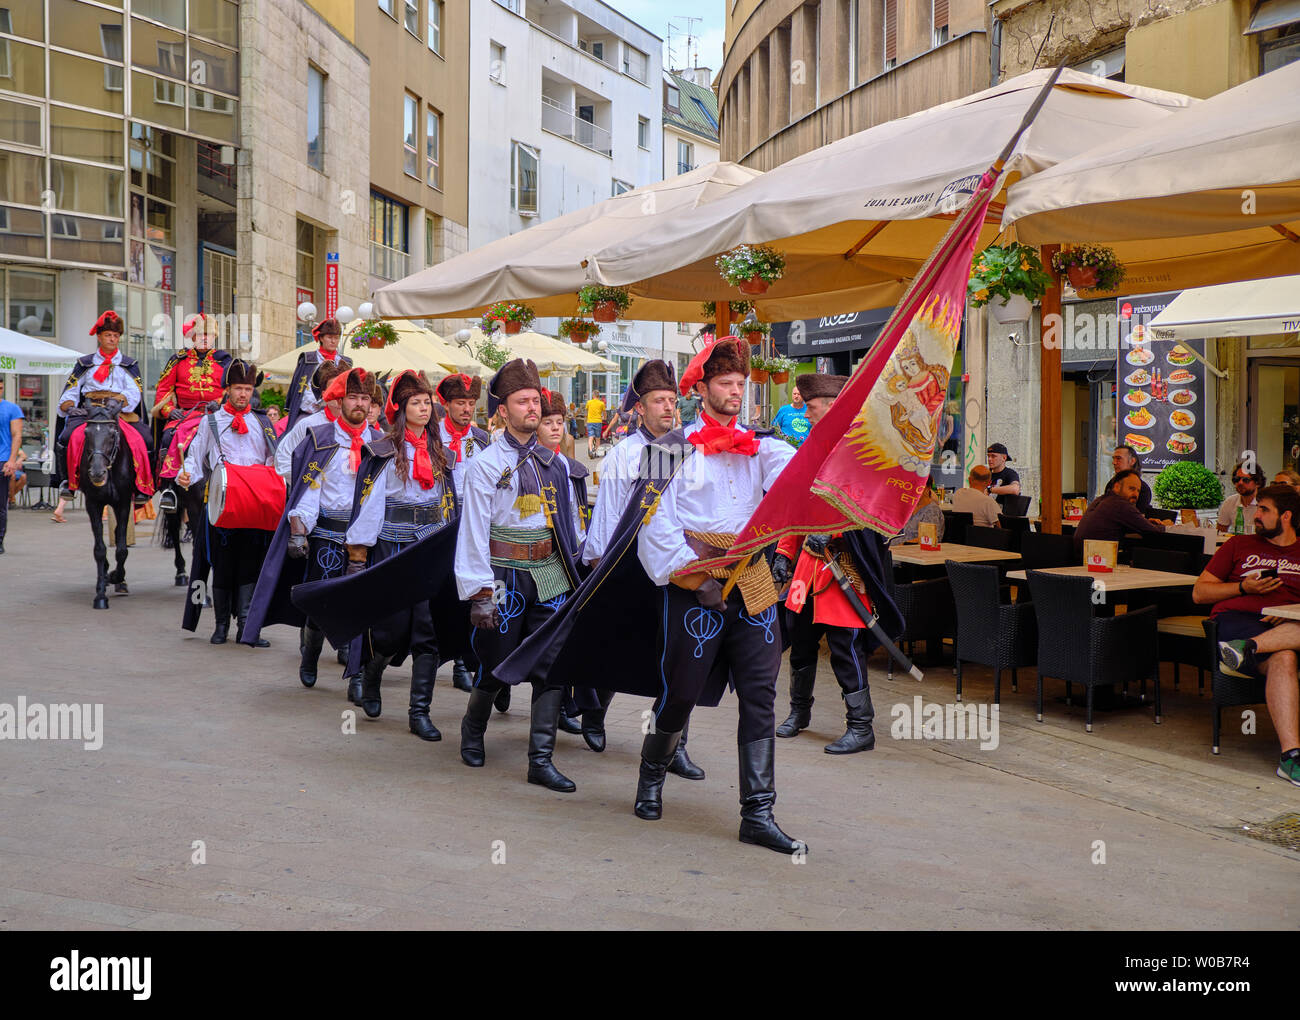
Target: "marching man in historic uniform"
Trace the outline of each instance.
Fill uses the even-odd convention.
[[[219,400],[224,390],[224,373],[232,358],[231,352],[212,348],[218,332],[215,319],[200,314],[192,316],[183,326],[182,333],[191,346],[174,354],[163,368],[156,387],[153,412],[162,429],[158,449],[165,453],[159,471],[160,483],[174,479],[181,469],[186,451],[210,402]],[[175,492],[170,489],[164,494],[163,511],[175,510]]]
[[[441,440],[451,462],[457,491],[462,492],[466,466],[471,459],[490,445],[491,436],[473,423],[474,410],[481,395],[482,382],[479,378],[458,373],[449,375],[437,384],[436,398],[445,410],[438,424]],[[463,660],[458,658],[453,665],[453,685],[459,689],[469,691],[473,689],[472,677]],[[509,688],[503,686],[501,710],[509,704]]]
[[[847,754],[874,749],[873,715],[866,661],[878,644],[832,575],[826,557],[833,554],[863,602],[880,616],[881,625],[887,634],[901,633],[903,622],[891,597],[874,579],[884,576],[884,540],[874,531],[854,531],[835,536],[811,535],[804,541],[793,535],[779,541],[772,571],[778,585],[793,580],[786,602],[791,639],[790,662],[790,715],[775,731],[778,737],[792,737],[809,726],[821,637],[826,636],[834,674],[840,685],[846,712],[846,732],[823,749],[830,754]],[[817,425],[848,380],[846,376],[819,374],[800,375],[795,383],[805,400],[810,426]]]
[[[252,608],[242,639],[245,644],[255,644],[264,625],[278,623],[301,625],[299,679],[305,687],[314,687],[325,634],[291,604],[289,594],[293,585],[342,575],[347,565],[345,538],[352,516],[357,477],[365,441],[379,437],[366,425],[374,381],[362,367],[335,374],[324,394],[325,402],[339,406],[338,415],[309,428],[294,455],[285,514],[274,536],[255,589]],[[361,678],[359,673],[349,676],[349,700],[360,701]]]
[[[336,318],[326,318],[313,328],[312,335],[319,345],[317,350],[300,353],[287,395],[286,415],[287,421],[286,430],[292,429],[301,415],[310,414],[320,409],[320,398],[310,391],[310,381],[318,366],[327,362],[338,362],[344,369],[353,367],[351,359],[337,351],[342,337],[342,326]]]
[[[224,376],[226,400],[217,410],[206,414],[188,449],[177,483],[184,488],[210,479],[223,466],[272,465],[276,443],[274,428],[264,414],[250,408],[255,387],[261,383],[261,375],[252,363],[236,359],[227,366]],[[221,527],[207,520],[207,542],[212,564],[211,596],[216,622],[211,644],[226,643],[232,607],[239,621],[236,640],[240,639],[272,532],[258,527]],[[195,630],[203,600],[192,596],[187,601],[183,628]],[[259,494],[282,505],[283,487],[277,493]],[[270,643],[258,638],[257,647],[267,647]]]
[[[319,425],[332,423],[337,419],[339,408],[337,402],[326,399],[324,394],[335,377],[347,371],[348,367],[337,361],[326,361],[319,364],[311,377],[309,387],[318,404],[317,410],[299,415],[295,424],[282,430],[279,437],[275,458],[275,466],[278,473],[290,483],[293,457],[299,445],[306,436],[309,429]]]
[[[58,400],[58,408],[65,421],[55,444],[56,468],[61,483],[60,498],[71,499],[73,495],[69,482],[67,449],[74,433],[84,427],[88,405],[116,401],[120,403],[119,422],[136,464],[137,504],[153,495],[153,482],[149,454],[151,443],[147,412],[142,403],[143,384],[139,363],[119,350],[125,324],[113,310],[103,312],[89,332],[97,338],[98,350],[78,358]]]
[[[534,362],[516,359],[501,367],[489,385],[489,411],[503,410],[507,427],[500,439],[469,462],[464,475],[461,518],[455,557],[455,575],[461,599],[470,600],[470,618],[475,630],[470,641],[481,664],[461,728],[461,757],[468,766],[479,767],[485,763],[484,737],[494,698],[501,684],[492,669],[556,611],[577,583],[577,536],[565,458],[538,443],[542,385]],[[562,681],[534,683],[527,781],[561,792],[571,792],[577,787],[552,764],[557,724],[564,695]]]
[[[451,522],[458,512],[451,464],[436,430],[431,427],[434,391],[424,374],[407,369],[393,381],[384,414],[390,428],[382,438],[369,442],[357,476],[355,507],[346,535],[349,574],[390,558]],[[412,660],[408,723],[410,731],[426,741],[439,741],[442,735],[429,717],[435,677],[439,664],[439,643],[434,609],[427,596],[372,624],[361,648],[362,677],[359,704],[368,718],[377,718],[382,711],[381,684],[383,671],[390,662],[400,663],[409,653]]]
[[[704,402],[698,419],[680,433],[695,450],[660,490],[637,537],[637,555],[649,579],[662,588],[662,613],[660,658],[663,692],[657,700],[655,727],[644,739],[634,813],[645,820],[661,818],[663,781],[688,719],[713,675],[714,684],[728,671],[739,701],[738,747],[741,803],[740,840],[790,854],[807,847],[782,832],[774,818],[774,686],[782,657],[776,587],[762,556],[728,568],[724,555],[795,451],[783,441],[758,435],[737,423],[749,372],[749,347],[734,336],[708,342],[682,375],[681,394],[698,393]],[[726,594],[723,587],[735,578],[735,587]]]

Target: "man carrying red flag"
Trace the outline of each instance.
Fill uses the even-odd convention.
[[[823,749],[829,754],[846,754],[873,749],[875,741],[867,662],[877,642],[832,575],[826,555],[835,555],[864,604],[881,616],[881,625],[889,636],[901,632],[903,621],[887,591],[875,579],[883,576],[884,539],[874,532],[855,531],[836,534],[830,545],[825,535],[812,535],[805,541],[792,534],[779,541],[772,571],[779,584],[794,578],[786,602],[790,636],[790,716],[775,730],[778,737],[792,737],[809,726],[821,637],[826,636],[834,673],[841,687],[846,708],[846,733]],[[806,374],[799,376],[795,384],[804,397],[810,426],[819,422],[849,379],[842,375]]]

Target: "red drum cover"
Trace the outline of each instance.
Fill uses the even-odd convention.
[[[286,488],[283,480],[271,465],[237,465],[226,463],[218,468],[217,474],[225,473],[224,483],[209,501],[209,518],[217,527],[256,529],[273,531],[278,527],[286,502]]]

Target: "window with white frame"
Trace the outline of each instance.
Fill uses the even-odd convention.
[[[648,118],[638,116],[638,146],[643,149],[649,150],[650,146],[650,122]]]
[[[611,192],[611,197],[619,195],[632,190],[634,186],[627,182],[617,179],[612,179]]]
[[[886,71],[896,66],[897,60],[897,0],[881,0],[883,11],[882,23],[883,51],[883,66]]]
[[[441,55],[442,51],[441,44],[441,35],[444,5],[443,0],[428,0],[427,41],[428,48],[435,53]]]
[[[440,189],[440,153],[441,113],[431,108],[426,111],[426,183],[436,189]]]
[[[505,85],[506,46],[491,40],[490,47],[489,76],[492,80]]]
[[[413,177],[418,177],[418,122],[419,100],[408,93],[404,95],[403,169],[405,173]]]
[[[392,17],[396,18],[394,10],[394,0],[378,0],[378,7]]]
[[[647,78],[648,58],[646,54],[624,43],[623,48],[623,73],[627,74],[640,82],[645,82]]]
[[[512,143],[511,180],[511,209],[522,215],[535,216],[538,212],[538,184],[540,159],[538,150],[531,146],[516,141]]]
[[[949,0],[932,0],[932,45],[936,47],[948,41],[949,35]]]
[[[694,147],[692,143],[679,139],[677,144],[678,156],[678,174],[685,173],[695,169],[694,154]]]
[[[420,35],[419,20],[419,11],[418,0],[404,0],[404,25],[407,31],[411,33],[418,39]]]

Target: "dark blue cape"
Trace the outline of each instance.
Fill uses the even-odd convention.
[[[291,559],[287,554],[290,531],[289,511],[296,507],[307,489],[317,483],[339,449],[333,422],[326,422],[309,429],[294,453],[290,477],[291,482],[283,514],[273,537],[255,588],[247,620],[244,627],[242,643],[255,646],[263,626],[281,624],[299,627],[305,623],[305,617],[292,603],[290,596],[292,587],[302,582],[306,573],[307,559]]]
[[[304,393],[311,384],[311,378],[322,361],[316,350],[300,353],[286,397],[287,402],[285,412],[287,420],[286,433],[293,428],[302,413],[301,404]],[[346,369],[352,367],[353,363],[341,350],[336,353],[336,361]]]

